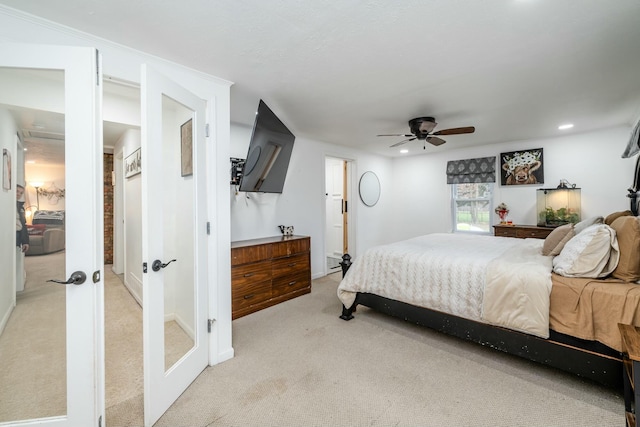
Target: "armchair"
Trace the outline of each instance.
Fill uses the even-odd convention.
[[[29,249],[26,253],[27,256],[34,255],[41,255],[50,253],[60,251],[65,249],[65,234],[64,211],[35,211],[32,225],[28,226],[29,232],[29,241],[30,239]]]

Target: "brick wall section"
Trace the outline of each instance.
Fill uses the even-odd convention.
[[[103,174],[104,180],[103,184],[104,198],[104,264],[113,264],[113,219],[114,211],[113,207],[114,193],[112,183],[113,159],[113,154],[109,154],[105,153],[103,156]]]

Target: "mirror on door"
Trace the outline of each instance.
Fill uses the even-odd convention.
[[[67,343],[66,286],[47,282],[50,278],[65,280],[65,142],[64,75],[63,71],[8,68],[0,68],[0,127],[3,131],[0,142],[8,153],[13,171],[11,184],[3,187],[4,197],[15,197],[18,184],[25,188],[21,199],[29,245],[24,253],[14,245],[12,254],[4,254],[1,261],[0,302],[0,423],[67,415]],[[17,206],[11,215],[16,216],[16,229],[21,228]],[[9,140],[7,135],[15,136],[13,143]]]
[[[162,159],[163,181],[160,194],[163,204],[163,258],[161,262],[166,265],[162,270],[164,286],[164,310],[165,372],[169,369],[195,346],[195,259],[194,255],[195,245],[195,211],[192,153],[193,141],[193,111],[163,94],[162,107],[163,139],[162,146],[163,154]]]

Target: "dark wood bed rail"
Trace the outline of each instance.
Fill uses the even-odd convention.
[[[346,321],[352,320],[357,305],[362,305],[391,316],[453,336],[568,372],[618,390],[622,390],[623,368],[621,353],[598,342],[583,340],[550,330],[550,337],[546,339],[500,327],[491,325],[420,307],[368,293],[358,293],[353,305],[348,308],[343,305],[340,318]],[[344,254],[341,264],[344,277],[352,263],[350,255]]]

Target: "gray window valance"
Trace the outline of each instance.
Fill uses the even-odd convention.
[[[457,160],[447,162],[447,184],[472,183],[484,183],[496,181],[495,169],[496,161],[496,156],[480,158]]]

